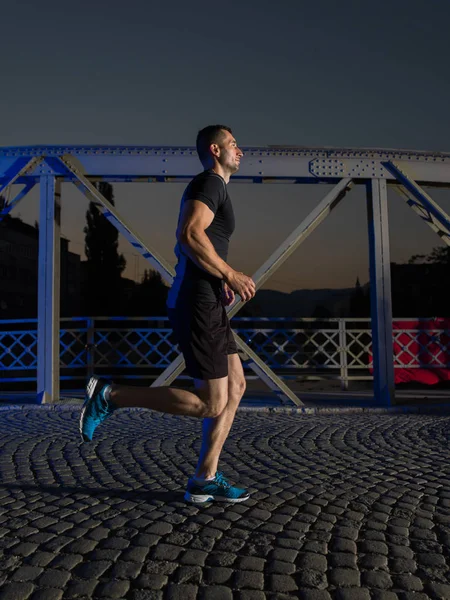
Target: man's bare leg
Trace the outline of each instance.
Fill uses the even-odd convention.
[[[203,418],[208,417],[216,417],[222,413],[227,402],[228,396],[228,376],[203,382],[195,394],[187,390],[176,388],[164,387],[146,388],[111,384],[110,400],[117,408],[132,407],[142,407],[165,413]]]
[[[233,354],[228,356],[228,402],[225,408],[219,415],[213,418],[205,418],[202,424],[202,444],[198,463],[195,476],[199,478],[211,478],[215,476],[218,466],[219,457],[224,443],[228,436],[232,426],[239,403],[245,391],[246,384],[242,364],[238,354]],[[200,386],[202,382],[196,380],[196,385]]]

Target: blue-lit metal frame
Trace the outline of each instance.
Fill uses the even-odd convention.
[[[59,383],[60,379],[59,364],[59,334],[60,312],[60,240],[61,182],[53,175],[43,175],[40,180],[39,254],[38,283],[38,369],[37,388],[38,400],[42,403],[48,403],[59,397]]]
[[[390,270],[390,259],[387,198],[387,188],[386,181],[376,178],[371,180],[367,196],[368,206],[368,226],[371,305],[374,373],[374,392],[382,405],[390,406],[394,398],[394,375],[393,354],[393,340]]]
[[[450,243],[450,220],[444,212],[422,189],[421,185],[450,185],[450,154],[399,150],[369,149],[316,149],[271,146],[263,148],[244,148],[245,159],[234,181],[261,183],[320,183],[335,184],[334,188],[254,275],[257,287],[261,286],[342,199],[352,184],[364,183],[368,189],[370,259],[372,283],[372,328],[374,340],[375,393],[381,404],[390,404],[394,402],[391,310],[386,182],[393,186],[406,199],[408,203],[446,243]],[[125,182],[154,182],[189,181],[200,169],[195,149],[190,147],[56,146],[0,148],[0,195],[13,184],[23,184],[23,188],[0,212],[0,221],[39,182],[41,191],[40,231],[38,392],[42,402],[54,402],[58,396],[58,370],[55,352],[59,326],[59,270],[59,201],[58,186],[63,181],[72,182],[103,211],[105,215],[162,276],[171,285],[174,273],[172,267],[140,238],[92,184],[96,181]],[[302,403],[244,342],[236,335],[239,347],[250,359],[252,368],[274,390],[297,404]],[[180,355],[153,385],[170,383],[183,369],[184,363]],[[229,312],[230,318],[243,306],[240,300]]]

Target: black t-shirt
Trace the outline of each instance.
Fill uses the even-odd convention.
[[[229,241],[235,227],[235,222],[232,204],[228,193],[227,186],[223,178],[210,169],[197,175],[188,185],[181,200],[179,223],[184,204],[188,200],[197,200],[205,203],[215,215],[210,225],[205,231],[218,255],[225,261],[227,261]],[[215,302],[220,298],[222,287],[222,280],[205,271],[190,259],[183,251],[181,246],[178,242],[174,249],[178,260],[176,267],[176,275],[172,287],[169,292],[167,304],[171,308],[175,308],[179,300],[186,301],[194,299]]]

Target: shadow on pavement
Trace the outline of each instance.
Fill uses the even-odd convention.
[[[0,484],[0,489],[27,491],[42,491],[57,496],[65,497],[76,493],[78,500],[80,495],[87,497],[115,497],[127,500],[146,501],[157,500],[165,503],[172,502],[184,502],[184,488],[177,491],[165,490],[126,490],[119,488],[92,488],[72,486],[44,485],[37,483],[33,485],[16,483]]]

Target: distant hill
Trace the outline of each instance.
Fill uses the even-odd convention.
[[[258,291],[254,299],[248,303],[248,309],[252,311],[256,316],[279,317],[311,317],[315,311],[320,313],[320,316],[326,317],[324,312],[329,311],[329,316],[336,317],[347,314],[351,294],[354,292],[354,288],[344,288],[342,289],[318,289],[296,290],[290,293],[286,293],[273,290],[262,290]]]

